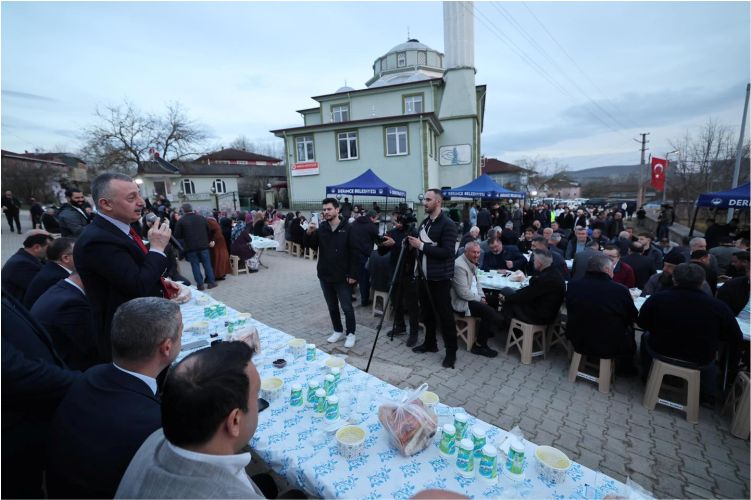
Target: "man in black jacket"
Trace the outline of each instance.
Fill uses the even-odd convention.
[[[524,256],[516,247],[512,245],[505,247],[497,237],[488,241],[488,252],[484,252],[480,261],[479,268],[484,271],[497,270],[510,271],[525,270],[528,262]]]
[[[366,265],[376,242],[378,238],[378,214],[373,210],[369,210],[366,214],[356,218],[350,226],[349,233],[350,249],[354,254],[358,256],[358,282],[360,290],[361,300],[361,304],[364,308],[369,305],[370,285],[370,277]]]
[[[20,212],[21,202],[13,195],[11,191],[6,191],[1,201],[2,211],[4,212],[12,233],[14,230],[14,222],[18,234],[22,233],[20,222]]]
[[[419,251],[417,264],[422,271],[419,289],[420,306],[424,320],[426,335],[423,344],[412,348],[415,353],[437,352],[436,330],[436,320],[440,321],[440,326],[446,350],[446,355],[442,363],[444,367],[454,368],[457,346],[456,331],[450,295],[451,283],[454,273],[454,257],[457,238],[457,225],[442,212],[443,195],[439,189],[430,189],[424,195],[423,204],[427,215],[418,228],[418,236],[408,236],[409,245]]]
[[[637,324],[650,333],[647,342],[642,339],[641,346],[643,367],[646,373],[652,360],[647,345],[653,353],[707,367],[701,373],[702,392],[710,396],[717,396],[719,388],[717,367],[713,364],[721,341],[727,342],[726,349],[730,357],[728,366],[732,369],[737,366],[742,336],[739,326],[727,304],[713,297],[707,295],[700,289],[705,279],[704,269],[693,263],[684,263],[677,266],[673,272],[674,288],[650,296],[640,310]],[[731,373],[729,380],[735,375]]]
[[[726,282],[717,292],[717,298],[728,304],[735,316],[739,316],[744,308],[748,308],[749,302],[750,281],[749,280],[749,268],[746,268],[746,276],[734,278]],[[748,309],[745,318],[748,319]]]
[[[68,203],[63,204],[57,216],[59,223],[62,236],[78,237],[83,230],[90,222],[89,216],[85,213],[85,199],[83,194],[80,190],[70,189],[65,192]]]
[[[113,498],[120,480],[133,456],[146,438],[161,426],[161,409],[157,391],[157,375],[176,359],[181,347],[182,318],[178,304],[156,297],[145,297],[131,300],[120,306],[114,317],[112,325],[112,362],[91,367],[71,388],[59,406],[52,424],[47,481],[50,498]]]
[[[2,269],[2,290],[11,295],[20,302],[23,301],[26,291],[30,283],[42,268],[41,259],[45,256],[47,247],[53,240],[49,234],[40,230],[35,230],[23,241],[23,247],[8,259]]]
[[[190,263],[198,290],[204,290],[204,278],[201,272],[201,265],[203,265],[209,290],[217,286],[209,253],[209,248],[215,246],[210,237],[210,231],[206,219],[193,211],[192,206],[188,203],[184,203],[182,209],[184,214],[178,221],[175,227],[175,238],[184,240],[186,258]]]
[[[2,378],[2,454],[2,495],[6,498],[43,498],[42,481],[46,452],[50,437],[50,422],[57,406],[63,398],[71,385],[82,374],[68,369],[53,347],[53,342],[42,326],[34,320],[26,309],[10,295],[2,293]]]
[[[513,317],[523,322],[538,325],[546,325],[553,322],[556,318],[563,302],[566,289],[564,280],[560,272],[552,266],[553,258],[549,250],[534,250],[534,263],[537,275],[531,278],[528,286],[520,289],[510,294],[503,299],[503,306],[502,313],[504,317],[504,323],[508,324]]]
[[[341,220],[339,216],[339,202],[334,198],[327,198],[322,201],[322,211],[324,220],[319,229],[312,221],[308,226],[304,239],[306,247],[318,250],[317,273],[328,308],[334,332],[326,340],[331,343],[337,342],[344,336],[339,307],[340,305],[345,317],[346,332],[345,347],[352,348],[355,344],[356,321],[351,298],[351,287],[357,282],[358,266],[358,254],[352,250],[350,242],[350,226],[346,220]]]
[[[627,263],[634,271],[636,282],[636,288],[643,289],[645,285],[650,278],[656,271],[654,260],[643,254],[643,248],[640,242],[633,242],[629,248],[628,254],[621,257],[621,261]]]
[[[73,249],[75,241],[74,238],[62,237],[53,241],[47,248],[46,253],[47,261],[28,286],[23,301],[25,307],[30,310],[35,302],[42,294],[61,280],[67,278],[75,269],[73,255]]]
[[[612,281],[613,271],[611,259],[605,255],[595,255],[589,259],[585,276],[577,280],[570,281],[566,292],[567,324],[567,336],[572,342],[576,352],[586,356],[593,356],[606,359],[617,359],[617,369],[625,375],[636,375],[633,359],[636,347],[633,329],[633,325],[638,313],[628,289],[624,286]]]

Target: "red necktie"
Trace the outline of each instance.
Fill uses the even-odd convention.
[[[144,244],[141,238],[132,226],[130,229],[129,233],[132,238],[143,252],[144,254],[148,254],[148,250]]]

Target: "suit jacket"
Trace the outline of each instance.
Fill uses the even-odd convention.
[[[162,288],[160,278],[167,266],[167,258],[159,253],[153,252],[144,253],[133,240],[110,222],[101,217],[95,217],[93,222],[85,228],[79,237],[74,248],[75,263],[91,302],[98,339],[99,361],[111,361],[110,329],[113,316],[117,308],[123,303],[134,298],[148,296],[162,296]]]
[[[41,295],[61,280],[69,277],[70,273],[60,265],[51,261],[47,261],[29,284],[25,294],[23,302],[25,306],[29,311]]]
[[[636,287],[643,290],[647,282],[652,275],[656,273],[656,270],[654,260],[646,256],[639,254],[628,254],[621,257],[621,261],[629,265],[633,269],[636,281]]]
[[[606,358],[611,358],[626,354],[633,349],[633,334],[632,325],[636,320],[638,313],[627,287],[611,280],[607,274],[600,272],[587,272],[583,278],[569,282],[566,294],[567,316],[567,336],[572,342],[577,353]],[[631,334],[631,341],[627,338]]]
[[[52,339],[55,347],[63,359],[70,368],[83,371],[97,363],[98,356],[96,341],[96,332],[89,299],[77,288],[63,279],[41,295],[31,310],[31,315],[44,326]]]
[[[108,363],[95,366],[86,371],[81,379],[74,384],[58,408],[52,424],[47,481],[51,498],[113,498],[119,482],[135,453],[148,436],[161,427],[160,402],[146,383]]]
[[[468,316],[470,316],[468,302],[473,301],[479,302],[484,296],[477,279],[477,267],[467,259],[465,255],[461,255],[455,261],[454,275],[452,279],[450,294],[451,298],[452,307],[456,312],[463,313]],[[473,291],[471,287],[473,280],[477,281],[477,288]]]
[[[504,304],[514,305],[519,307],[524,315],[532,320],[537,324],[547,324],[553,321],[557,316],[564,299],[566,287],[564,280],[560,272],[551,265],[541,271],[538,275],[531,278],[528,286],[517,291],[506,298]]]
[[[67,203],[61,207],[57,217],[59,224],[61,235],[69,237],[77,237],[91,221],[82,209],[80,210]]]
[[[582,278],[586,274],[589,260],[595,255],[601,252],[588,247],[584,250],[574,255],[571,276],[571,280]]]
[[[124,475],[117,490],[115,498],[241,498],[263,498],[260,492],[253,489],[239,478],[225,469],[212,464],[200,462],[183,457],[172,450],[165,439],[162,429],[157,429],[143,444],[133,458]]]
[[[2,290],[11,295],[20,302],[23,302],[26,291],[30,283],[42,268],[42,264],[40,260],[30,254],[22,247],[13,255],[8,260],[3,267],[1,273]]]
[[[728,305],[737,317],[749,301],[749,279],[746,275],[727,281],[717,292],[717,298]]]
[[[480,268],[485,271],[501,269],[506,269],[515,271],[518,270],[524,271],[527,267],[528,261],[515,245],[504,246],[500,254],[494,254],[489,250],[481,254],[479,265]],[[512,261],[512,267],[507,269],[506,260]]]

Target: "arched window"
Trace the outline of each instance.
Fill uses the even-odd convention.
[[[183,179],[182,182],[182,189],[184,194],[195,194],[195,186],[193,182],[189,179]]]
[[[221,179],[215,179],[213,182],[213,189],[214,187],[216,193],[218,194],[222,194],[226,193],[226,187],[225,182]]]

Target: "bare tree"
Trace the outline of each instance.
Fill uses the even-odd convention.
[[[179,103],[167,104],[164,116],[142,113],[131,103],[126,100],[125,104],[97,109],[96,114],[99,123],[84,132],[85,143],[83,151],[91,168],[96,171],[107,169],[132,173],[152,158],[150,152],[152,148],[168,161],[180,159],[201,153],[200,148],[207,135],[201,127],[187,117]]]

